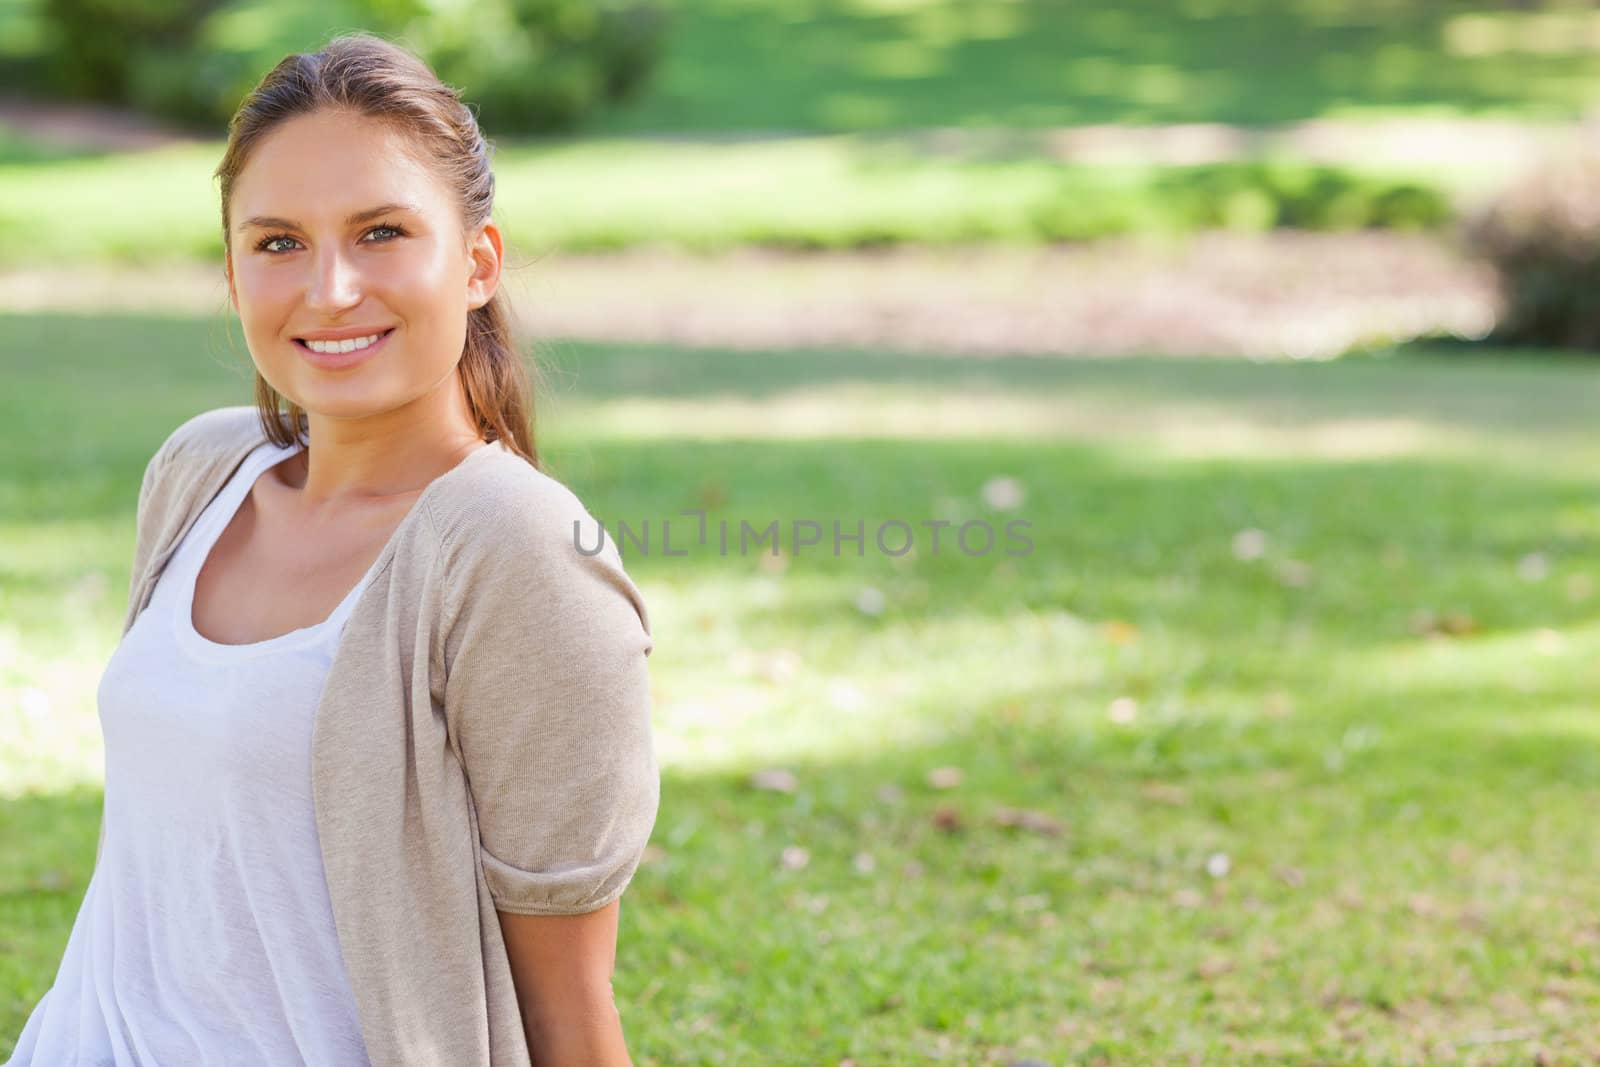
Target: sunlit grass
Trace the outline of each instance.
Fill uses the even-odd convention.
[[[1064,163],[1035,143],[991,159],[982,150],[934,152],[915,142],[837,136],[724,142],[623,139],[507,143],[496,151],[497,221],[506,235],[513,264],[531,263],[552,250],[602,251],[655,243],[708,252],[748,244],[810,249],[857,248],[895,244],[1026,244],[1129,233],[1183,233],[1223,225],[1255,231],[1275,224],[1277,208],[1245,164],[1222,164],[1223,175],[1150,163]],[[50,160],[42,148],[0,165],[0,266],[92,262],[149,263],[221,260],[220,195],[210,175],[223,154],[220,141],[119,154]],[[1325,176],[1367,208],[1418,183],[1428,203],[1464,201],[1492,187],[1526,161],[1508,160],[1504,166],[1413,165],[1375,159],[1330,169]],[[1423,209],[1411,207],[1395,225],[1423,227],[1443,223]],[[1282,159],[1273,166],[1310,179],[1308,165]],[[1308,181],[1288,181],[1288,188],[1311,188]]]
[[[954,1062],[1487,1063],[1592,1057],[1600,1018],[1595,833],[1600,504],[1591,421],[1600,380],[1578,359],[1423,355],[1291,366],[1222,361],[954,359],[865,352],[739,352],[567,344],[552,351],[563,392],[543,431],[551,465],[607,524],[671,521],[674,553],[624,551],[653,614],[652,689],[665,781],[658,830],[625,904],[615,989],[637,1063]],[[0,482],[0,808],[0,918],[0,1049],[50,980],[93,863],[99,745],[92,694],[120,621],[139,468],[167,430],[195,410],[248,398],[246,384],[205,321],[11,316],[0,320],[0,430],[9,462]],[[1030,522],[1031,553],[968,555],[920,536],[914,552],[891,558],[872,544],[881,522]],[[702,507],[711,525],[783,523],[783,549],[725,553],[692,537]],[[867,529],[865,552],[832,554],[832,522]],[[820,522],[825,542],[793,550],[790,522]]]

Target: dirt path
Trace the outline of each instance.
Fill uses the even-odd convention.
[[[1131,240],[1041,249],[898,250],[884,253],[796,255],[750,250],[709,258],[652,250],[600,256],[553,254],[511,271],[505,284],[526,330],[540,336],[763,348],[812,345],[870,347],[960,353],[1147,353],[1319,358],[1365,341],[1440,332],[1479,337],[1492,323],[1496,298],[1491,275],[1436,238],[1391,234],[1276,234],[1261,237],[1214,233],[1168,247]],[[1021,151],[1075,161],[1195,163],[1279,151],[1332,162],[1456,164],[1503,173],[1597,131],[1591,124],[1399,119],[1368,122],[1312,121],[1261,130],[1206,124],[1162,127],[1094,126],[1052,130],[930,130],[901,135],[916,150],[933,156],[979,158]],[[0,310],[170,310],[220,316],[226,305],[219,267],[129,270],[100,267],[0,271]],[[134,113],[0,96],[0,123],[52,143],[117,150],[141,150],[190,138]]]
[[[42,101],[11,94],[0,94],[0,124],[37,140],[66,147],[118,151],[135,151],[195,140],[192,136],[133,111],[66,102]]]
[[[1277,233],[1265,236],[1210,234],[1171,247],[1128,241],[1039,249],[900,250],[875,254],[792,255],[752,250],[711,258],[656,251],[597,256],[554,255],[510,268],[503,283],[524,330],[533,336],[763,349],[808,346],[885,348],[978,356],[1012,353],[1051,355],[1097,354],[1241,355],[1259,358],[1322,358],[1363,342],[1441,332],[1480,337],[1492,324],[1496,300],[1493,277],[1437,239],[1386,233],[1336,234]],[[159,269],[63,268],[0,272],[0,311],[171,312],[216,318],[227,308],[220,266]]]

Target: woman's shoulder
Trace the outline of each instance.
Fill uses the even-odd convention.
[[[546,624],[577,618],[622,640],[635,641],[647,655],[651,648],[649,613],[642,595],[626,571],[617,547],[575,492],[556,477],[537,468],[512,451],[491,445],[445,476],[427,499],[445,578],[447,603],[513,628],[527,615],[530,601],[544,606],[537,614]]]
[[[253,405],[233,405],[206,410],[190,417],[170,432],[157,452],[158,457],[175,458],[180,455],[197,458],[214,458],[227,456],[265,440],[257,408]]]
[[[182,508],[216,473],[266,439],[254,406],[232,406],[208,410],[190,417],[169,433],[146,464],[139,495],[139,522],[142,527],[151,515]]]
[[[534,552],[549,560],[559,546],[594,545],[598,540],[605,546],[599,556],[619,562],[612,539],[602,535],[601,525],[575,491],[556,476],[538,468],[504,445],[492,442],[438,479],[424,498],[441,549],[449,556]],[[214,466],[236,460],[266,439],[255,405],[233,405],[206,410],[187,419],[169,434],[149,464],[147,486],[159,471],[184,468],[190,477],[161,480],[169,484],[192,481]]]
[[[540,469],[507,448],[492,443],[441,479],[438,492],[430,494],[429,507],[445,549],[459,551],[501,546],[511,550],[548,549],[560,544],[574,544],[575,526],[586,542],[592,541],[598,524],[576,492],[554,475]]]

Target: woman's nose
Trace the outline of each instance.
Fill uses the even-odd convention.
[[[361,300],[359,271],[339,250],[327,250],[319,253],[315,261],[313,276],[308,287],[306,298],[308,307],[321,311],[332,311],[352,306]]]

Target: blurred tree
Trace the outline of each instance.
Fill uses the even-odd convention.
[[[195,26],[220,5],[220,0],[44,0],[47,46],[55,61],[48,66],[54,86],[64,94],[104,101],[120,101],[127,96],[131,72],[137,57],[146,50],[182,48],[189,42]]]
[[[247,92],[283,55],[314,50],[338,32],[363,28],[407,45],[428,61],[443,80],[462,89],[488,128],[509,134],[570,130],[594,111],[636,93],[657,64],[666,24],[663,11],[648,0],[475,0],[470,4],[445,0],[45,0],[51,45],[52,82],[67,95],[127,104],[183,124],[211,130],[225,124]]]
[[[1466,223],[1467,242],[1497,268],[1505,306],[1492,338],[1495,343],[1540,345],[1600,351],[1600,303],[1594,296],[1600,289],[1600,146],[1590,145],[1549,162],[1513,186]]]

